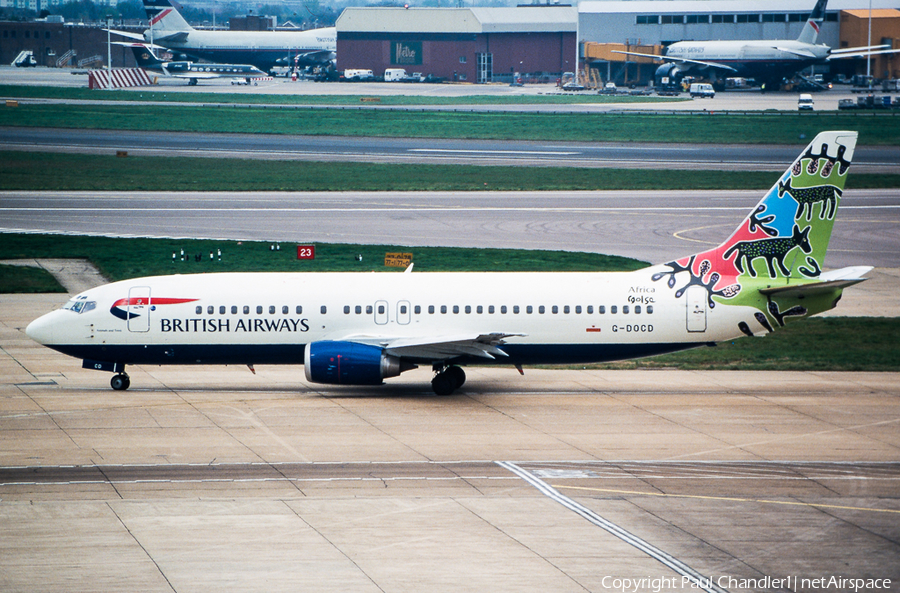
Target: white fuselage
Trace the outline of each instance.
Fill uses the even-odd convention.
[[[184,40],[166,40],[165,36],[172,31],[155,31],[156,41],[174,52],[182,52],[193,57],[221,63],[249,63],[266,71],[277,63],[292,65],[293,58],[300,55],[302,64],[304,55],[319,55],[313,62],[325,63],[334,58],[328,55],[336,51],[336,30],[331,27],[304,31],[211,31],[191,29]],[[145,40],[150,42],[153,35],[149,30],[144,33]]]
[[[458,363],[491,362],[520,364],[575,363],[623,359],[662,353],[740,336],[737,323],[753,319],[752,310],[744,307],[709,307],[707,290],[675,297],[662,280],[652,281],[653,272],[668,268],[658,267],[625,273],[230,273],[142,278],[114,283],[81,293],[64,308],[41,317],[28,328],[29,335],[46,345],[79,358],[128,364],[302,364],[305,344],[326,340],[348,340],[387,345],[402,338],[439,342],[463,336],[499,333],[511,335],[500,348],[509,358],[457,358]],[[426,356],[417,362],[435,362]]]

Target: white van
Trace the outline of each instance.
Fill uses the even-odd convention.
[[[710,83],[691,83],[689,91],[691,97],[712,98],[715,96],[715,91]]]
[[[800,94],[798,101],[798,110],[814,110],[814,102],[811,94]]]
[[[405,69],[385,69],[384,74],[384,82],[402,82],[408,80],[409,76]]]

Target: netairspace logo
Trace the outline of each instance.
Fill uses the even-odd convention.
[[[604,589],[621,593],[633,593],[644,592],[659,593],[676,590],[707,590],[715,588],[760,590],[765,589],[781,589],[797,591],[803,589],[829,590],[844,593],[848,592],[873,591],[891,588],[892,583],[891,579],[860,578],[851,578],[840,575],[834,576],[806,577],[795,576],[747,578],[723,575],[698,580],[687,576],[677,577],[649,577],[635,578],[604,576],[600,583]]]

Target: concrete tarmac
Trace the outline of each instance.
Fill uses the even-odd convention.
[[[341,388],[308,385],[298,367],[258,367],[255,376],[243,367],[131,367],[132,389],[113,393],[106,374],[80,369],[81,363],[33,343],[22,332],[28,321],[64,302],[66,295],[1,295],[0,300],[0,590],[7,591],[661,591],[852,591],[860,578],[867,590],[900,591],[900,431],[900,375],[895,373],[616,371],[526,369],[523,377],[510,368],[471,368],[467,384],[451,398],[432,395],[427,371],[412,371],[379,388]]]

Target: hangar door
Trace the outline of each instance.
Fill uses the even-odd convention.
[[[492,53],[476,53],[477,61],[477,66],[476,83],[488,83],[492,82]]]

